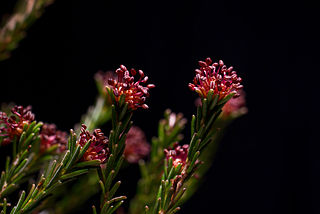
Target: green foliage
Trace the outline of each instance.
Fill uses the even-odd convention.
[[[149,205],[156,201],[156,198],[154,194],[157,190],[163,169],[164,149],[173,145],[173,143],[181,141],[184,138],[181,134],[186,124],[186,120],[181,113],[179,114],[172,113],[171,110],[167,109],[164,114],[164,119],[160,120],[158,128],[158,137],[152,138],[152,146],[151,150],[150,161],[146,162],[142,161],[139,162],[141,174],[141,178],[138,183],[138,186],[136,196],[132,200],[130,204],[130,213],[137,214],[144,212],[144,205],[148,204]]]
[[[113,101],[114,105],[112,105],[112,129],[109,136],[109,143],[110,155],[106,163],[98,169],[98,172],[100,179],[99,183],[102,191],[101,195],[100,206],[100,214],[111,214],[115,212],[124,202],[127,196],[122,196],[114,197],[121,183],[120,181],[113,183],[113,181],[117,175],[120,169],[124,159],[123,154],[125,147],[126,134],[127,134],[132,125],[131,116],[132,118],[132,111],[128,109],[128,104],[124,102],[124,95],[121,96],[119,102],[116,102],[113,93],[109,88],[108,91]],[[95,206],[93,206],[93,212],[96,213],[97,212]]]
[[[189,144],[189,148],[187,160],[184,163],[177,166],[173,166],[171,157],[167,162],[166,158],[160,185],[158,189],[158,193],[156,197],[156,201],[151,208],[147,207],[145,211],[146,213],[155,214],[159,213],[164,214],[170,214],[178,212],[180,210],[179,206],[183,202],[182,198],[189,185],[192,188],[192,183],[188,182],[190,179],[198,169],[201,163],[199,159],[200,153],[214,138],[215,133],[214,124],[222,111],[222,108],[227,101],[232,98],[233,94],[229,95],[219,101],[219,97],[213,94],[213,90],[210,90],[206,98],[201,100],[202,104],[201,106],[197,107],[197,115],[192,115],[191,128],[191,135],[192,137]],[[195,180],[190,180],[193,182],[198,182]]]
[[[36,167],[36,160],[40,159],[39,154],[39,134],[40,128],[42,125],[41,121],[38,123],[34,121],[29,125],[26,124],[23,128],[22,134],[19,139],[17,137],[13,139],[12,146],[12,162],[10,157],[7,157],[4,171],[2,171],[0,179],[0,199],[2,199],[11,193],[18,188],[20,184],[24,182],[28,177],[30,168]]]
[[[17,203],[13,208],[9,214],[18,214],[29,213],[33,210],[36,209],[39,204],[53,193],[55,189],[70,180],[74,179],[78,176],[87,173],[90,167],[94,167],[98,164],[94,161],[87,163],[84,165],[78,164],[91,142],[90,139],[82,148],[77,142],[77,137],[75,133],[71,129],[71,131],[68,143],[68,149],[62,157],[58,160],[53,160],[45,170],[41,176],[37,184],[33,184],[27,195],[24,191],[22,193]]]
[[[110,106],[106,98],[101,95],[98,97],[94,106],[89,107],[88,112],[82,117],[81,122],[82,124],[86,124],[88,128],[89,131],[91,131],[98,127],[99,127],[107,122],[111,119],[111,104]]]

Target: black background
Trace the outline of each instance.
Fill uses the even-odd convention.
[[[28,31],[28,36],[13,53],[11,58],[0,63],[0,102],[15,102],[22,105],[31,104],[38,120],[55,123],[63,130],[71,129],[88,107],[93,104],[97,91],[92,77],[97,70],[114,70],[121,64],[143,70],[157,87],[151,91],[151,96],[148,102],[150,110],[137,112],[134,119],[136,124],[144,129],[149,139],[156,134],[158,120],[162,117],[163,111],[168,107],[177,112],[183,112],[189,120],[195,109],[193,103],[196,96],[186,87],[192,79],[198,61],[209,56],[215,60],[222,59],[229,66],[233,65],[243,79],[243,84],[247,93],[247,102],[249,114],[234,122],[228,131],[219,150],[213,167],[206,178],[202,187],[197,193],[183,208],[181,213],[214,213],[219,214],[244,213],[248,214],[259,213],[320,213],[320,147],[316,133],[317,125],[315,121],[318,96],[317,87],[319,80],[316,75],[319,70],[319,61],[317,55],[319,49],[317,29],[319,25],[319,7],[310,2],[290,3],[259,1],[253,3],[199,0],[195,1],[67,1],[57,0],[46,12]],[[134,192],[138,170],[135,166],[124,177],[125,187]],[[6,0],[0,3],[1,14],[11,13],[15,1]]]

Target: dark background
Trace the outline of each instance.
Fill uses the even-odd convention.
[[[175,112],[182,111],[189,120],[195,109],[193,103],[196,96],[186,87],[192,79],[198,61],[209,56],[215,60],[222,59],[229,66],[233,65],[243,79],[243,84],[247,93],[247,102],[249,114],[235,121],[229,128],[217,155],[215,162],[202,187],[197,193],[183,208],[181,213],[207,213],[226,214],[240,213],[253,214],[320,213],[320,147],[316,131],[318,123],[316,123],[319,79],[317,77],[319,62],[317,54],[319,50],[317,28],[319,28],[319,7],[310,2],[288,3],[261,1],[254,3],[197,0],[193,1],[69,1],[57,0],[46,12],[28,31],[28,36],[13,53],[10,59],[0,63],[0,102],[13,101],[22,105],[31,104],[38,120],[55,123],[63,130],[71,129],[88,107],[93,104],[97,91],[92,77],[97,70],[114,70],[121,64],[143,70],[157,87],[151,91],[151,96],[147,103],[151,110],[136,113],[134,122],[145,130],[149,139],[156,134],[158,120],[162,117],[163,111],[169,107]],[[124,182],[127,188],[134,192],[138,171],[134,167],[125,177],[130,179]],[[1,14],[10,13],[15,2],[7,0],[0,3]]]

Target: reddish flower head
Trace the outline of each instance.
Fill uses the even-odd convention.
[[[60,153],[66,150],[66,146],[68,141],[68,136],[67,132],[65,132],[58,130],[57,129],[55,124],[44,124],[40,133],[40,140],[41,138],[40,149],[43,153],[44,152],[53,146],[58,146],[57,151],[58,152]]]
[[[108,139],[103,133],[100,129],[95,129],[92,135],[90,132],[86,130],[87,128],[83,123],[82,125],[81,132],[80,134],[79,143],[82,147],[90,140],[92,141],[89,147],[83,156],[83,160],[86,161],[95,160],[99,160],[103,163],[106,161],[109,154],[108,143]]]
[[[150,145],[147,143],[145,134],[144,133],[139,127],[133,126],[129,131],[127,134],[125,150],[124,151],[124,155],[127,161],[131,163],[136,163],[141,159],[148,155],[150,151]]]
[[[240,96],[236,98],[230,100],[224,105],[222,109],[223,111],[222,116],[225,117],[230,117],[228,116],[237,117],[247,113],[248,109],[247,111],[245,96],[245,92],[242,90],[239,91]]]
[[[213,63],[211,59],[207,58],[204,62],[199,60],[200,69],[195,69],[196,75],[194,78],[193,83],[189,83],[189,88],[194,91],[195,91],[199,94],[201,98],[206,98],[209,90],[213,89],[214,95],[219,95],[219,100],[221,100],[231,93],[235,94],[234,97],[239,96],[238,90],[244,87],[240,84],[242,80],[239,76],[238,78],[236,71],[232,71],[233,67],[227,68],[221,59],[218,64],[217,62]]]
[[[170,158],[172,158],[174,167],[176,167],[180,164],[184,165],[186,162],[187,157],[189,149],[189,145],[185,144],[186,145],[181,146],[177,143],[176,142],[173,146],[173,149],[169,148],[164,150],[167,160]]]
[[[117,76],[117,80],[114,78],[110,78],[106,87],[111,88],[115,96],[117,103],[120,99],[120,96],[124,94],[125,96],[125,101],[130,109],[135,110],[141,107],[142,108],[146,109],[149,107],[145,103],[146,97],[150,96],[149,95],[149,89],[156,86],[153,84],[148,84],[146,87],[139,84],[146,84],[148,77],[144,75],[142,70],[137,71],[131,68],[130,73],[124,65],[121,65],[116,71]],[[138,81],[134,82],[134,77],[138,72],[140,76]]]
[[[34,121],[34,115],[31,111],[31,106],[29,106],[25,108],[22,106],[14,106],[11,111],[13,114],[12,116],[8,117],[6,113],[2,112],[0,112],[0,138],[3,138],[2,144],[7,144],[11,142],[15,137],[19,138],[22,134],[24,125],[28,125],[32,122]]]

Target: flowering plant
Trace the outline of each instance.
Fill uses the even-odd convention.
[[[138,163],[141,170],[141,177],[137,185],[137,192],[131,199],[128,212],[133,214],[144,213],[154,213],[169,214],[178,212],[181,206],[197,189],[200,180],[204,175],[211,163],[223,129],[234,119],[246,113],[245,101],[240,78],[232,67],[227,68],[221,60],[217,64],[209,58],[199,62],[200,68],[195,71],[196,75],[188,87],[199,95],[196,113],[191,120],[191,138],[184,138],[182,134],[187,122],[182,113],[175,114],[168,109],[164,114],[164,119],[160,120],[157,137],[153,138],[150,146],[143,131],[139,127],[133,126],[132,117],[135,111],[148,109],[146,102],[150,94],[150,89],[155,88],[155,84],[147,84],[148,78],[142,70],[129,69],[122,65],[114,73],[106,72],[99,72],[95,77],[99,91],[99,95],[96,102],[82,118],[81,125],[76,125],[75,131],[71,129],[70,133],[58,130],[56,125],[36,121],[35,116],[31,111],[31,107],[14,106],[10,112],[0,111],[0,148],[12,147],[12,156],[7,158],[0,180],[0,204],[1,214],[32,213],[44,210],[50,213],[67,213],[74,206],[80,206],[82,202],[92,203],[92,212],[107,214],[119,211],[127,196],[116,194],[121,182],[116,180],[118,174],[130,164]],[[109,131],[98,129],[103,125],[111,122],[111,127]],[[89,201],[100,191],[100,201]],[[71,191],[67,191],[67,183],[72,183],[73,187]],[[90,189],[87,194],[78,194],[86,189]],[[27,187],[27,192],[19,189]],[[182,144],[183,139],[189,143]]]

